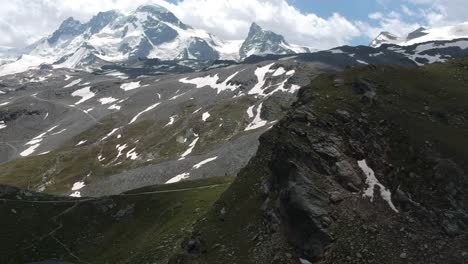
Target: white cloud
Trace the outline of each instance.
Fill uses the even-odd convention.
[[[379,20],[383,18],[385,16],[380,12],[375,12],[370,14],[367,16],[371,19],[375,20]]]
[[[223,38],[232,39],[241,39],[245,38],[251,22],[256,22],[267,29],[274,31],[285,36],[287,40],[293,43],[321,48],[342,45],[349,42],[352,38],[360,35],[358,28],[350,21],[338,14],[334,14],[330,17],[326,18],[320,17],[312,13],[304,14],[284,0],[227,0],[223,1],[217,0],[184,0],[177,5],[173,5],[169,9],[173,11],[181,20],[196,27],[205,29]]]
[[[410,32],[420,27],[420,23],[409,23],[405,22],[401,14],[397,12],[393,11],[387,14],[377,13],[370,14],[369,17],[377,22],[378,24],[376,27],[375,25],[371,26],[370,24],[363,22],[357,23],[361,31],[370,38],[375,38],[379,33],[383,31],[387,31],[398,36],[406,36]]]
[[[5,37],[0,40],[0,45],[22,46],[49,34],[53,32],[63,20],[71,16],[84,22],[88,20],[99,11],[105,11],[111,9],[116,9],[128,12],[143,4],[156,3],[164,6],[174,13],[185,23],[197,28],[204,29],[226,39],[243,39],[247,35],[250,24],[254,21],[265,28],[284,35],[288,42],[320,48],[332,47],[349,43],[351,39],[360,35],[359,29],[355,24],[339,14],[324,18],[312,13],[303,13],[291,5],[285,0],[183,0],[174,4],[159,0],[34,0],[18,0],[12,1],[0,0],[4,2],[0,11],[0,34]]]
[[[421,9],[420,12],[428,26],[441,26],[464,22],[468,21],[468,6],[466,0],[407,0],[413,4],[421,5]]]
[[[417,14],[405,5],[403,5],[401,6],[403,13],[404,13],[409,16],[413,16]]]

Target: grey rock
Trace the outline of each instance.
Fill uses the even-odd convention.
[[[337,169],[337,175],[340,182],[344,187],[348,187],[348,183],[352,183],[355,187],[359,188],[363,186],[363,183],[361,178],[356,172],[353,166],[346,160],[341,160],[343,161],[336,162],[335,165]]]

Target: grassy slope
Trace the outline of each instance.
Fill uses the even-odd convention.
[[[21,263],[44,260],[64,260],[77,263],[164,263],[181,241],[191,230],[193,223],[205,214],[219,196],[229,185],[232,179],[228,177],[218,177],[209,179],[158,186],[133,191],[129,194],[101,198],[96,200],[63,203],[57,202],[44,203],[15,200],[2,202],[0,208],[1,219],[0,244],[0,263]],[[147,194],[138,194],[144,192],[154,192],[163,190],[163,193]],[[193,188],[196,189],[173,192],[166,191]],[[207,185],[209,188],[199,188]]]

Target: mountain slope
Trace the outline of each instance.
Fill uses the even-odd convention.
[[[383,46],[377,49],[363,46],[355,47],[343,47],[309,54],[252,56],[242,64],[221,61],[214,65],[202,63],[192,69],[181,64],[195,66],[197,61],[164,61],[146,60],[110,67],[92,73],[62,69],[31,71],[2,78],[0,95],[0,182],[18,187],[58,194],[75,194],[96,196],[114,194],[143,186],[167,182],[173,179],[195,179],[215,175],[235,175],[254,154],[258,145],[258,137],[284,115],[294,100],[298,88],[305,85],[317,74],[358,66],[387,64],[411,67],[468,56],[468,48],[460,49],[468,41],[457,41],[407,46]],[[76,183],[83,188],[73,190]],[[202,162],[199,168],[193,167]]]
[[[468,98],[466,87],[468,60],[415,68],[388,66],[367,66],[348,70],[341,73],[319,76],[307,87],[302,88],[292,111],[272,129],[264,134],[257,154],[241,172],[206,217],[197,224],[193,233],[182,245],[181,251],[173,258],[171,263],[406,263],[463,263],[467,255],[466,248],[468,221],[467,129],[468,125],[468,109],[465,102]]]

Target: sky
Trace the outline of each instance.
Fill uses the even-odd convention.
[[[421,26],[434,27],[459,23],[468,21],[468,0],[0,0],[0,46],[17,47],[24,47],[43,37],[50,35],[66,18],[73,17],[85,23],[98,12],[115,9],[125,12],[130,12],[143,4],[158,4],[167,8],[185,23],[197,28],[204,29],[224,39],[231,40],[245,38],[251,23],[255,22],[264,28],[283,35],[288,42],[319,49],[330,48],[343,45],[366,45],[383,30],[398,35],[403,36]]]

